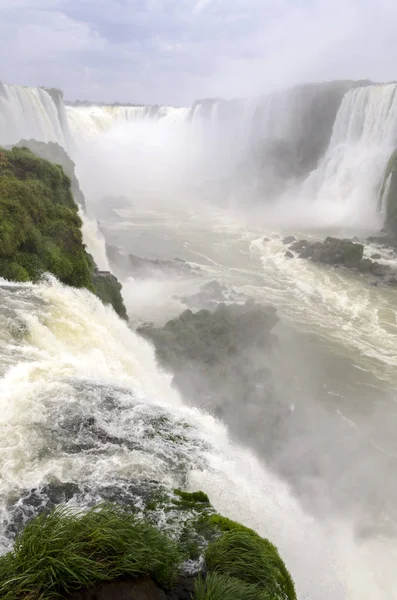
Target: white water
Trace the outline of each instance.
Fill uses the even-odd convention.
[[[151,120],[166,119],[174,122],[185,119],[189,110],[185,108],[140,106],[101,106],[83,107],[67,106],[66,108],[68,121],[71,132],[75,141],[79,143],[98,137],[101,133],[105,132],[118,123],[135,123],[147,120]]]
[[[328,149],[316,170],[312,172],[302,186],[299,199],[304,218],[313,210],[317,216],[321,225],[341,225],[348,227],[376,228],[382,226],[382,218],[379,212],[378,194],[387,162],[397,143],[397,86],[393,84],[370,86],[351,90],[345,95],[337,115]]]
[[[63,104],[61,100],[57,106],[50,94],[45,89],[2,84],[0,82],[0,144],[7,145],[16,143],[22,139],[34,139],[44,142],[57,142],[66,149],[69,145],[69,134],[65,127],[66,121]]]
[[[2,475],[1,508],[3,515],[7,514],[6,502],[22,492],[55,480],[89,486],[92,498],[100,485],[124,485],[125,480],[156,479],[171,487],[180,484],[175,464],[186,471],[190,489],[204,489],[219,510],[270,537],[278,546],[295,578],[299,597],[303,600],[369,600],[393,597],[396,549],[387,539],[357,541],[349,525],[342,522],[318,523],[301,509],[288,487],[267,471],[250,452],[231,443],[223,426],[212,418],[186,407],[170,385],[169,377],[160,372],[154,360],[153,350],[108,309],[86,291],[65,288],[53,281],[39,286],[25,285],[7,285],[0,288],[1,305],[29,329],[23,339],[13,340],[15,364],[8,355],[8,369],[0,383],[0,471]],[[67,443],[80,442],[72,438],[66,426],[76,417],[94,417],[106,433],[124,441],[120,446],[107,442],[94,446],[94,451],[69,452]],[[183,422],[190,424],[187,441],[181,449],[160,437],[145,436],[151,417],[165,412],[177,430]],[[103,403],[103,389],[113,397],[115,405],[110,411]],[[141,448],[134,450],[127,443],[139,440]]]
[[[213,419],[188,408],[169,385],[169,377],[159,372],[151,349],[109,310],[86,292],[66,289],[56,283],[38,286],[5,286],[1,291],[0,365],[5,374],[0,384],[0,438],[0,471],[2,479],[2,509],[7,513],[6,502],[23,491],[56,480],[86,485],[95,492],[100,484],[124,485],[126,479],[155,478],[172,487],[181,484],[176,473],[187,469],[190,489],[204,488],[218,509],[271,537],[279,547],[297,583],[299,598],[311,600],[369,600],[394,597],[397,584],[395,572],[396,548],[393,540],[371,537],[356,539],[352,522],[317,522],[303,511],[290,489],[267,471],[251,453],[229,442],[226,430]],[[167,204],[174,207],[173,187],[180,184],[182,162],[186,167],[182,177],[188,181],[197,157],[195,145],[210,141],[214,121],[220,116],[218,103],[211,108],[209,127],[187,134],[185,109],[177,109],[171,120],[142,118],[124,123],[121,107],[117,117],[97,124],[90,113],[104,109],[70,109],[80,120],[80,138],[87,140],[84,150],[91,160],[80,166],[87,174],[84,187],[89,203],[112,191],[142,201],[141,193],[149,191]],[[277,304],[283,315],[316,333],[338,339],[348,349],[360,350],[365,356],[395,367],[395,299],[377,290],[363,290],[356,281],[347,286],[343,276],[322,274],[310,265],[287,261],[279,237],[265,247],[260,239],[250,248],[261,255],[265,272],[261,284],[269,287],[271,291],[254,290]],[[390,85],[365,91],[357,90],[347,95],[336,120],[333,137],[323,162],[309,181],[315,181],[310,213],[318,216],[318,223],[350,221],[360,199],[354,192],[354,181],[361,186],[360,174],[376,189],[372,161],[383,160],[389,150],[389,130],[394,131],[394,94]],[[66,426],[71,418],[93,415],[109,435],[125,440],[123,445],[93,441],[91,450],[68,452],[68,443],[75,441]],[[182,450],[145,436],[152,415],[166,410],[177,430],[182,419],[192,424],[191,437]],[[217,241],[218,258],[211,258],[200,230],[201,247],[191,252],[221,269],[223,256],[234,266],[227,241]],[[373,222],[372,195],[364,195],[358,222]],[[103,388],[116,399],[117,409],[111,412],[105,407]],[[21,341],[9,324],[22,323],[29,329]],[[301,221],[308,220],[309,208],[302,201]],[[134,216],[124,224],[128,236],[134,229]],[[148,286],[143,297],[164,291]],[[182,229],[193,216],[187,214],[178,221]],[[132,450],[127,443],[140,440],[140,450]],[[214,144],[209,162],[223,148]],[[207,234],[217,227],[214,221],[206,224]],[[41,122],[37,135],[44,135],[45,127]],[[95,222],[89,236],[95,241]],[[164,231],[164,243],[169,243],[169,234]],[[30,137],[26,124],[22,137]],[[189,164],[186,151],[194,152]],[[286,216],[281,202],[280,215]],[[201,106],[194,120],[203,112]]]

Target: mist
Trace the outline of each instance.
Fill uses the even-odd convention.
[[[56,423],[41,436],[26,427],[26,471],[18,472],[18,488],[28,495],[55,478],[79,488],[73,503],[101,498],[109,487],[128,493],[127,480],[143,476],[167,486],[205,490],[216,509],[269,537],[289,561],[301,600],[370,600],[393,597],[397,588],[397,503],[395,422],[397,348],[396,341],[397,230],[393,218],[393,162],[397,145],[397,85],[393,82],[397,54],[393,31],[397,8],[389,1],[297,3],[254,0],[192,0],[179,7],[174,2],[80,3],[0,0],[0,50],[11,57],[3,71],[9,81],[62,87],[66,101],[59,92],[0,85],[0,144],[14,144],[24,137],[56,142],[72,156],[87,208],[80,206],[83,239],[99,271],[112,272],[120,281],[129,321],[125,324],[86,290],[71,290],[52,280],[18,288],[15,304],[6,284],[3,294],[6,311],[24,321],[27,341],[12,342],[4,360],[15,368],[3,383],[5,398],[22,406],[21,414]],[[83,443],[67,464],[68,413],[62,414],[63,407],[74,411]],[[178,433],[152,443],[150,419],[161,413]],[[340,252],[324,259],[322,252],[328,236],[348,239]],[[55,456],[43,468],[35,452],[47,437]],[[314,244],[317,258],[300,255],[293,243]],[[343,253],[364,246],[356,262]],[[94,413],[96,429],[84,418]],[[69,100],[90,100],[85,107]],[[181,418],[189,425],[180,433]],[[56,373],[50,382],[42,374]]]

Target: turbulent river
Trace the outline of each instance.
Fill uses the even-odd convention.
[[[85,506],[102,498],[136,498],[142,482],[158,481],[167,486],[206,491],[216,509],[269,537],[278,547],[295,580],[300,600],[371,600],[396,598],[397,522],[396,362],[396,289],[370,285],[365,277],[285,257],[284,235],[323,239],[326,234],[364,236],[368,230],[303,229],[285,230],[240,214],[175,197],[166,188],[161,202],[143,202],[141,192],[151,182],[150,194],[161,198],[161,185],[183,157],[183,150],[167,154],[169,136],[159,145],[150,125],[146,147],[139,146],[132,160],[117,133],[94,151],[90,148],[75,159],[91,215],[100,221],[101,234],[94,223],[84,233],[103,255],[103,241],[140,257],[165,260],[179,257],[198,270],[196,276],[155,274],[138,279],[127,275],[123,281],[123,293],[130,319],[128,325],[86,291],[69,289],[50,278],[39,285],[0,283],[0,478],[1,551],[10,547],[14,524],[58,493],[57,500]],[[136,325],[151,321],[161,325],[187,308],[183,298],[198,292],[204,283],[218,280],[233,294],[275,305],[280,319],[274,330],[278,340],[267,360],[276,394],[303,418],[286,439],[279,454],[270,466],[251,435],[254,426],[257,438],[272,435],[265,422],[249,412],[232,434],[226,425],[195,406],[171,387],[171,376],[157,365],[154,349],[135,332]],[[94,201],[105,177],[116,200]],[[384,263],[396,260],[383,249],[367,246],[367,253],[380,252]],[[117,163],[117,173],[100,168],[106,163]],[[129,177],[128,168],[136,175],[146,168],[145,177]],[[82,130],[81,119],[75,115],[76,128]],[[190,177],[190,158],[183,163]],[[352,99],[361,103],[364,91]],[[37,108],[40,95],[32,92]]]

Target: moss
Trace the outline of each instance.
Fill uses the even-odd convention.
[[[233,531],[244,531],[252,534],[256,533],[253,530],[241,524],[231,520],[221,515],[215,513],[215,514],[208,515],[207,519],[208,523],[217,529],[222,532]]]
[[[193,506],[195,507],[203,505],[203,504],[208,505],[210,504],[208,496],[203,492],[199,491],[191,493],[182,491],[178,489],[174,489],[174,494],[181,499],[179,504],[189,507]]]
[[[249,584],[257,585],[261,590],[268,592],[273,600],[296,600],[296,595],[292,579],[276,548],[272,543],[253,532],[247,531],[240,531],[235,529],[226,532],[209,546],[205,554],[206,563],[209,571],[235,578]]]
[[[94,291],[104,304],[111,304],[116,312],[123,318],[127,320],[127,314],[121,293],[121,285],[115,276],[107,272],[94,271],[93,278]]]

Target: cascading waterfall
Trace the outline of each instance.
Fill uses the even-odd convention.
[[[353,89],[346,94],[339,109],[334,125],[331,139],[327,150],[317,169],[310,174],[301,189],[300,200],[309,201],[309,205],[313,206],[312,201],[317,204],[316,211],[323,211],[324,222],[356,226],[371,227],[381,225],[381,217],[378,204],[378,192],[387,162],[397,143],[397,86],[393,84],[386,84]]]
[[[14,85],[8,85],[0,83],[0,145],[10,145],[16,143],[21,139],[34,139],[44,142],[56,142],[65,148],[70,148],[70,140],[66,120],[65,111],[61,95],[57,90],[48,91],[44,89]]]
[[[162,106],[92,106],[88,107],[74,106],[66,106],[69,127],[77,144],[91,139],[111,129],[112,126],[122,123],[136,123],[148,120],[167,119],[172,121],[185,119],[188,109]]]
[[[99,500],[108,490],[117,490],[126,498],[133,483],[156,480],[171,489],[186,484],[192,490],[202,489],[208,493],[215,507],[231,518],[236,518],[276,542],[296,580],[298,595],[302,600],[374,600],[381,589],[391,599],[395,550],[391,542],[370,540],[358,542],[348,525],[332,521],[320,523],[303,511],[287,486],[260,464],[249,451],[231,443],[224,427],[213,418],[187,407],[170,385],[170,378],[158,369],[152,348],[94,296],[84,290],[71,289],[52,280],[41,285],[0,283],[1,324],[6,344],[0,346],[0,366],[5,374],[0,383],[0,427],[3,442],[0,446],[0,471],[2,475],[0,515],[4,525],[11,524],[23,496],[29,505],[29,492],[34,490],[31,502],[45,501],[47,485],[69,486],[73,493],[72,502],[83,506]],[[4,549],[10,543],[4,526],[0,544]],[[159,418],[163,428],[158,432]]]

